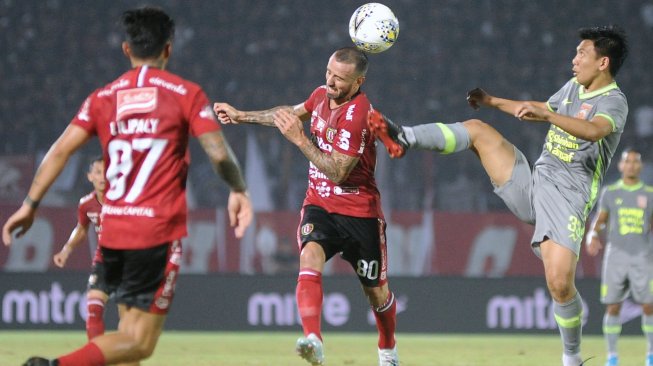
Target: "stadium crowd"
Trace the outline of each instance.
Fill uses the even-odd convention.
[[[466,105],[465,96],[468,89],[480,86],[494,93],[518,99],[547,100],[571,75],[571,51],[578,42],[575,31],[582,26],[614,23],[622,25],[628,33],[632,52],[617,80],[629,99],[630,114],[620,147],[635,146],[649,164],[653,155],[653,75],[650,70],[653,36],[653,3],[643,0],[616,2],[605,0],[530,2],[455,0],[432,2],[413,0],[386,0],[399,19],[401,28],[398,43],[385,53],[370,56],[371,66],[363,89],[377,108],[409,125],[437,121],[449,122],[477,117],[490,121],[534,162],[540,152],[546,125],[518,126],[510,117],[487,111],[475,112]],[[193,1],[169,0],[155,2],[177,18],[178,26],[174,47],[176,56],[168,66],[172,71],[202,84],[211,99],[229,102],[247,109],[264,109],[290,100],[299,103],[317,82],[324,80],[324,60],[334,48],[351,44],[347,31],[348,19],[357,5],[346,0],[322,1],[281,0],[277,1]],[[116,25],[108,21],[133,4],[129,0],[80,3],[66,0],[4,0],[0,2],[0,135],[0,156],[32,155],[36,158],[66,126],[87,94],[102,80],[112,80],[123,71],[128,61],[116,52],[121,40]],[[455,211],[505,210],[502,201],[495,197],[479,164],[467,154],[443,157],[425,152],[412,152],[400,161],[391,161],[385,152],[380,150],[378,179],[386,206],[398,210],[437,209]],[[242,163],[248,164],[246,142],[256,140],[274,210],[298,209],[305,189],[307,162],[275,129],[224,127]],[[209,163],[195,164],[189,175],[198,207],[224,206],[226,191],[218,188]],[[70,195],[72,204],[86,187],[82,179]],[[193,159],[203,159],[198,146],[192,146]],[[644,180],[652,184],[650,168],[642,175]],[[98,152],[90,147],[83,152],[90,156]],[[523,90],[537,90],[537,95],[526,94]],[[606,179],[618,176],[614,168]]]

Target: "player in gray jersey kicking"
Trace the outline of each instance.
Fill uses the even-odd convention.
[[[642,306],[641,326],[648,343],[645,366],[653,366],[653,245],[651,233],[651,225],[653,217],[653,187],[644,184],[640,179],[642,165],[640,153],[632,149],[626,149],[621,156],[618,168],[622,175],[620,180],[603,188],[599,201],[597,215],[586,237],[586,250],[589,255],[596,256],[603,247],[600,237],[604,233],[607,240],[603,261],[601,281],[601,302],[607,306],[603,321],[603,331],[607,345],[607,359],[606,366],[618,366],[617,342],[622,328],[619,316],[622,303],[630,292],[633,300]]]
[[[495,191],[518,218],[536,226],[530,245],[543,262],[547,285],[554,302],[554,315],[560,330],[563,346],[562,365],[577,366],[584,364],[580,355],[582,312],[582,301],[574,282],[575,272],[586,220],[596,200],[603,177],[617,146],[625,124],[628,111],[627,101],[614,79],[628,54],[625,32],[616,26],[581,28],[578,33],[581,39],[572,62],[573,78],[545,102],[507,100],[490,95],[480,88],[468,92],[468,102],[475,109],[481,106],[495,107],[522,120],[548,122],[551,126],[547,134],[542,154],[532,168],[523,153],[486,122],[474,119],[452,124],[432,123],[409,127],[396,125],[376,110],[368,114],[369,127],[385,145],[392,157],[401,157],[408,148],[431,149],[446,154],[470,149],[478,156],[494,187]]]

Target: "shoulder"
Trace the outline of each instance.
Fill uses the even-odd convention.
[[[147,81],[150,85],[158,87],[164,90],[166,90],[183,97],[197,95],[198,92],[203,92],[203,91],[200,85],[192,81],[183,78],[173,73],[162,70],[157,70],[149,76]]]
[[[83,206],[85,206],[89,204],[89,202],[94,202],[92,201],[96,199],[96,194],[94,191],[85,195],[80,198],[78,206],[81,208]]]

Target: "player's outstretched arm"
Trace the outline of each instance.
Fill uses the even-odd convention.
[[[61,250],[53,256],[53,260],[55,264],[60,268],[64,267],[70,254],[79,246],[79,244],[85,240],[87,236],[88,226],[84,226],[78,223],[71,233],[71,234],[68,240],[63,246]]]
[[[199,142],[209,158],[215,170],[229,186],[231,190],[228,205],[228,209],[231,227],[235,226],[236,236],[241,238],[252,219],[252,209],[245,181],[238,161],[221,131],[213,131],[198,136]]]
[[[287,106],[289,105],[277,106],[266,110],[254,111],[241,111],[226,103],[215,102],[213,106],[213,109],[219,120],[222,124],[232,124],[245,123],[258,124],[271,127],[275,126],[273,122],[273,117],[276,112],[283,109],[292,110],[297,107]]]
[[[505,113],[512,115],[516,115],[519,108],[523,103],[529,103],[540,108],[546,109],[546,103],[533,101],[520,101],[502,98],[491,95],[481,88],[476,88],[471,90],[467,94],[467,99],[468,103],[473,109],[477,110],[482,106],[495,108],[500,110]]]
[[[12,242],[12,235],[17,229],[16,238],[24,235],[29,229],[33,223],[35,213],[40,201],[50,187],[63,169],[70,156],[86,142],[91,137],[83,128],[73,125],[69,125],[63,133],[51,147],[38,168],[27,195],[22,205],[7,221],[3,227],[2,235],[4,244],[9,246]]]

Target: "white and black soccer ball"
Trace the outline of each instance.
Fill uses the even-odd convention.
[[[349,24],[349,34],[356,47],[365,52],[372,53],[377,53],[382,52],[388,49],[396,42],[399,32],[399,22],[390,8],[380,3],[367,3],[357,8],[351,17]]]

